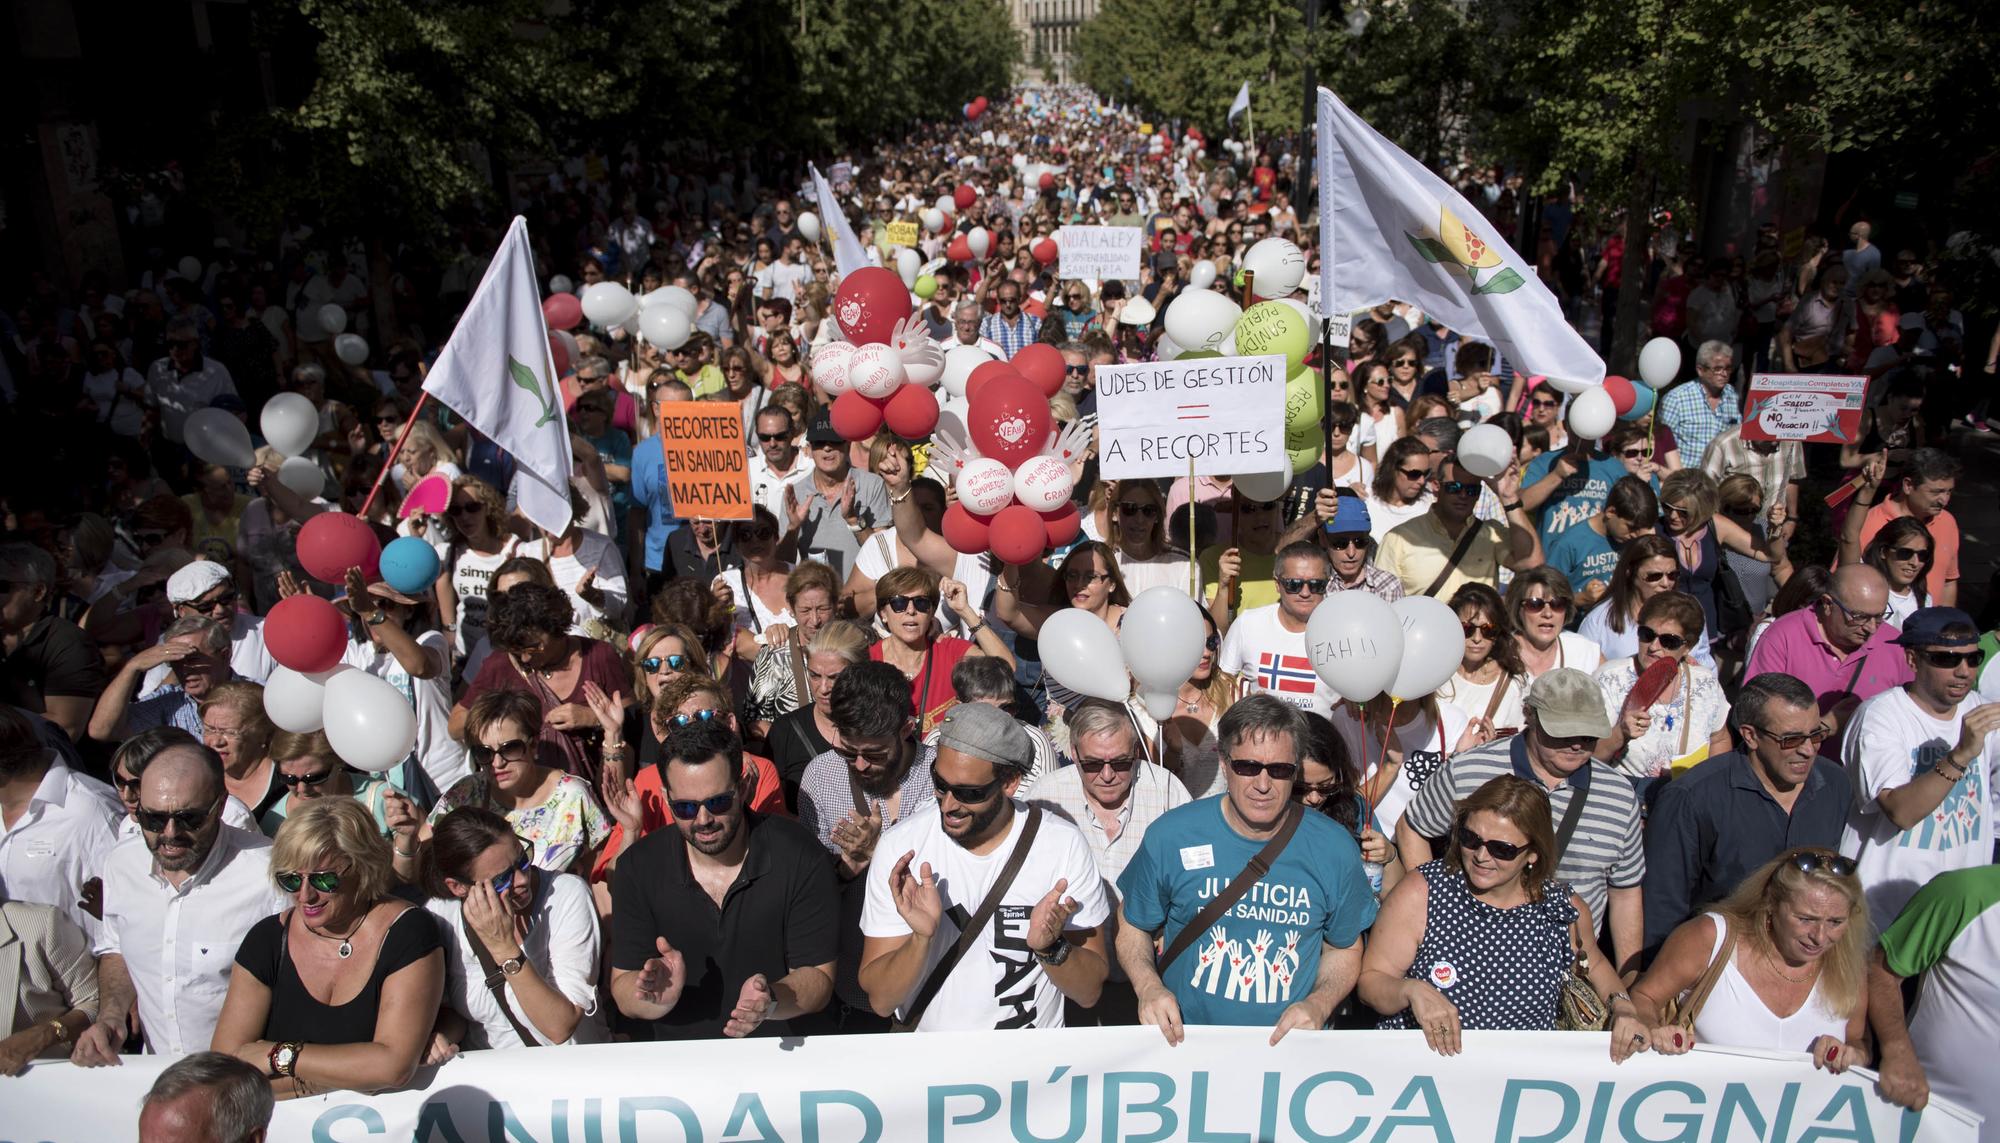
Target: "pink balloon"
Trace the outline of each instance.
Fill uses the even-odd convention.
[[[971,404],[967,419],[969,432],[981,456],[999,460],[1011,470],[1039,453],[1047,442],[1051,424],[1048,400],[1034,384],[1018,376],[1000,376],[988,381]]]

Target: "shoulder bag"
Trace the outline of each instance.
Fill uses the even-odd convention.
[[[1030,804],[1021,833],[997,878],[959,935],[958,939],[933,969],[902,1018],[893,1024],[891,1030],[895,1032],[910,1032],[915,1030],[928,1007],[962,958],[978,940],[979,935],[990,922],[1025,861],[1038,831],[1042,812],[1039,806]]]
[[[1281,854],[1296,831],[1304,813],[1297,803],[1290,803],[1276,833],[1251,859],[1244,869],[1182,928],[1157,963],[1157,970],[1162,974],[1203,934],[1246,894],[1269,870]]]
[[[1722,943],[1704,972],[1683,996],[1668,1001],[1665,1007],[1665,1019],[1668,1025],[1691,1031],[1698,1015],[1732,957],[1737,936],[1724,917],[1716,920],[1724,927],[1725,935]]]
[[[1485,521],[1474,518],[1468,522],[1467,530],[1457,542],[1444,567],[1433,582],[1421,593],[1425,596],[1436,596],[1450,578],[1476,538],[1483,529]]]
[[[506,978],[483,943],[466,923],[461,909],[459,921],[461,937],[474,952],[483,975],[483,984],[525,1047],[539,1047],[544,1041],[527,1027],[509,1004],[506,989]]]

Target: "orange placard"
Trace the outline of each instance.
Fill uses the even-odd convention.
[[[741,406],[732,401],[662,401],[655,405],[657,433],[662,443],[668,482],[675,515],[682,519],[749,520],[753,509]]]

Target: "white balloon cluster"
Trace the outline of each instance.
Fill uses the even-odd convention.
[[[1398,702],[1426,697],[1451,677],[1463,660],[1464,632],[1456,613],[1445,602],[1429,596],[1407,596],[1392,605],[1366,592],[1343,593],[1338,606],[1319,606],[1307,622],[1306,639],[1308,655],[1319,678],[1343,699],[1364,703],[1386,692]]]
[[[1142,591],[1126,609],[1116,635],[1096,614],[1071,607],[1049,617],[1037,639],[1045,669],[1063,686],[1090,697],[1123,704],[1131,695],[1135,684],[1148,713],[1160,721],[1172,715],[1179,687],[1193,672],[1204,653],[1207,631],[1195,602],[1184,592],[1168,585]]]
[[[325,673],[305,674],[278,665],[265,685],[263,698],[266,714],[277,727],[300,734],[323,730],[336,754],[346,763],[369,772],[387,771],[406,759],[416,744],[417,731],[414,710],[391,683],[366,671],[342,664]]]

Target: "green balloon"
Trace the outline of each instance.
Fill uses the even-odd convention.
[[[1318,373],[1310,369],[1299,368],[1287,380],[1285,396],[1288,439],[1294,432],[1302,432],[1315,441],[1319,423],[1324,413],[1324,389]],[[1298,447],[1299,442],[1288,442],[1291,447]]]
[[[921,275],[917,279],[912,290],[919,299],[928,300],[933,296],[937,288],[936,279],[930,275]]]
[[[1250,356],[1277,354],[1285,357],[1288,372],[1298,370],[1311,347],[1309,325],[1296,310],[1280,302],[1271,301],[1255,304],[1244,312],[1235,329],[1235,340],[1239,354]]]
[[[1188,360],[1218,358],[1222,356],[1219,351],[1212,349],[1187,349],[1176,355],[1174,360]]]
[[[1307,447],[1287,449],[1294,473],[1304,472],[1309,469],[1321,459],[1321,448],[1319,444],[1314,443]]]

